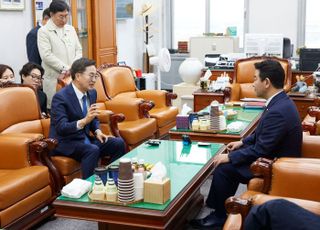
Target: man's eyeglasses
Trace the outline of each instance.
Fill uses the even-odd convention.
[[[40,75],[31,74],[28,76],[31,76],[33,80],[38,80],[39,81],[43,80],[43,77]]]

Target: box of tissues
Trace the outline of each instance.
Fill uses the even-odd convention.
[[[182,108],[181,113],[176,116],[176,128],[179,129],[189,129],[189,116],[188,114],[193,110],[189,107],[188,107],[186,103],[185,103]]]
[[[176,128],[179,129],[189,129],[189,116],[187,115],[177,115],[176,118]]]
[[[159,204],[163,204],[170,199],[170,192],[171,188],[170,183],[170,179],[168,178],[163,179],[165,180],[159,181],[151,180],[149,179],[144,182],[144,202],[154,203]]]
[[[145,181],[144,184],[144,202],[154,203],[159,204],[164,204],[170,197],[170,193],[171,189],[170,184],[170,180],[166,175],[167,173],[166,168],[161,162],[157,162],[151,170],[151,174],[150,178]]]

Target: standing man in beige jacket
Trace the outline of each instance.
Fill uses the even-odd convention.
[[[54,0],[49,7],[51,17],[47,24],[39,29],[38,36],[38,43],[39,51],[42,61],[42,65],[45,70],[45,74],[43,84],[43,88],[48,97],[48,108],[51,108],[51,100],[56,91],[57,77],[62,73],[70,69],[71,64],[76,60],[82,57],[82,48],[75,30],[73,26],[67,25],[70,8],[63,0]]]

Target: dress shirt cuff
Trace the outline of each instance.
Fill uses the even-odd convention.
[[[96,129],[94,132],[96,136],[98,133],[102,133],[103,132],[99,129]]]
[[[80,130],[84,128],[85,127],[81,126],[80,121],[79,119],[76,124],[77,130]]]

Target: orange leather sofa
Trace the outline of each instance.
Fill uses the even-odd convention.
[[[54,210],[51,204],[57,196],[55,185],[49,172],[48,167],[44,166],[42,159],[47,157],[45,149],[48,145],[42,139],[42,135],[36,134],[32,135],[10,134],[0,134],[0,228],[9,229],[28,229],[42,220],[54,214]],[[1,129],[5,124],[0,117],[1,121]]]
[[[272,59],[280,62],[285,72],[285,79],[284,90],[287,91],[291,88],[291,66],[290,62],[286,59],[282,59],[275,57],[262,57],[253,57],[242,59],[237,60],[235,64],[234,73],[234,77],[233,82],[231,85],[231,90],[230,101],[239,101],[243,98],[257,98],[253,87],[253,83],[255,71],[254,63],[260,62],[267,59]]]
[[[251,169],[255,177],[256,178],[251,179],[248,185],[248,190],[242,194],[239,198],[233,197],[226,200],[226,208],[229,214],[226,222],[224,226],[224,230],[232,230],[241,229],[243,220],[249,211],[252,205],[261,204],[272,199],[281,198],[289,200],[310,210],[318,210],[318,214],[320,214],[320,160],[315,158],[320,158],[320,146],[319,137],[315,136],[303,135],[302,158],[279,158],[274,161],[261,158],[252,164]]]
[[[170,129],[176,125],[176,116],[178,113],[178,109],[171,104],[171,100],[176,98],[178,96],[176,94],[170,93],[163,90],[137,90],[135,83],[134,78],[133,72],[131,68],[127,66],[113,66],[103,65],[99,68],[99,72],[101,73],[104,86],[108,97],[111,101],[115,101],[124,100],[128,103],[135,100],[139,98],[152,103],[155,106],[148,112],[151,118],[155,118],[157,122],[157,132],[156,136],[161,137],[167,134]]]

